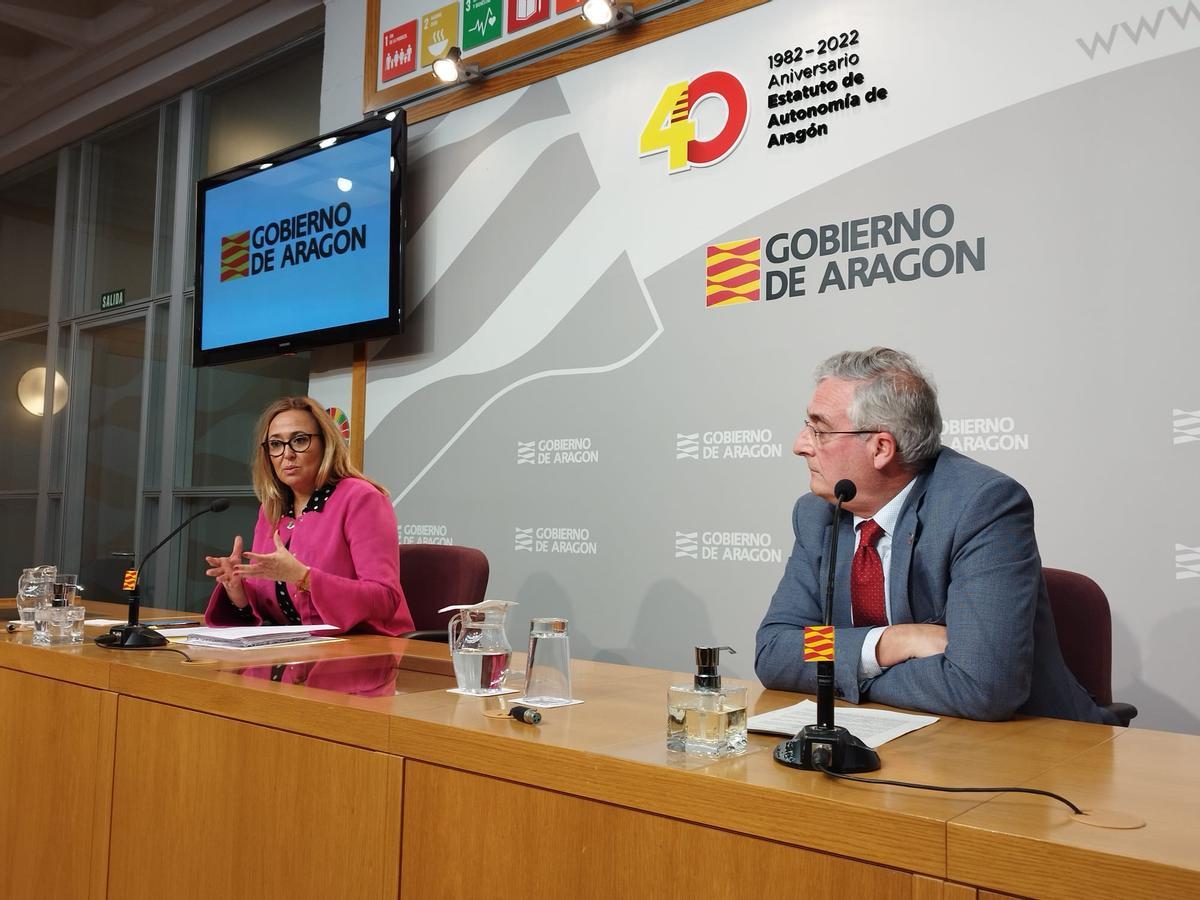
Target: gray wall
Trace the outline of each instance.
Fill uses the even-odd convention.
[[[836,350],[882,343],[911,350],[938,379],[949,444],[1020,479],[1034,496],[1044,563],[1090,573],[1109,594],[1114,616],[1114,693],[1143,710],[1138,725],[1200,733],[1200,705],[1186,676],[1200,622],[1200,525],[1196,519],[1200,384],[1191,339],[1198,290],[1189,270],[1200,189],[1194,158],[1200,127],[1192,90],[1200,80],[1200,11],[1183,3],[979,3],[777,2],[460,111],[415,130],[410,149],[409,329],[403,337],[371,345],[366,430],[366,468],[391,487],[402,537],[481,546],[492,561],[491,595],[520,601],[519,616],[568,615],[575,655],[683,670],[697,641],[731,643],[730,674],[752,675],[753,635],[790,550],[790,507],[807,486],[807,467],[790,454],[818,361]],[[715,243],[758,238],[942,204],[954,212],[948,234],[805,259],[804,296],[764,299],[791,264],[759,259],[760,301],[706,309],[706,248]],[[718,164],[669,175],[664,154],[639,157],[638,138],[666,85],[720,69],[736,75],[749,94],[749,122],[742,141]],[[864,83],[830,97],[886,86],[888,99],[817,117],[829,133],[771,149],[770,115],[810,103],[768,107],[769,53],[857,29],[859,43],[835,54],[806,54],[804,65],[856,51],[860,60],[828,77],[860,72]],[[361,21],[339,22],[343,0],[329,3],[323,128],[355,119],[361,110]],[[911,247],[930,254],[923,276],[818,290],[830,264],[846,277],[856,256],[905,272]],[[311,387],[327,404],[349,408],[349,373],[334,353]],[[707,100],[693,112],[703,141],[724,123],[721,101]],[[939,277],[940,243],[981,257]]]

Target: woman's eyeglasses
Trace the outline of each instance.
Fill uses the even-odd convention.
[[[289,440],[271,439],[264,441],[261,445],[270,457],[279,457],[283,455],[286,448],[290,447],[294,453],[301,454],[308,450],[317,434],[301,433],[295,433]]]

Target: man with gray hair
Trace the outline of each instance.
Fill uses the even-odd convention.
[[[1097,705],[1067,669],[1058,646],[1035,537],[1033,505],[1026,491],[1010,477],[940,445],[941,418],[935,388],[908,354],[879,347],[834,355],[816,368],[816,387],[793,450],[809,464],[811,493],[798,498],[793,511],[795,546],[756,638],[756,673],[767,688],[815,693],[817,663],[803,663],[803,628],[822,623],[836,483],[849,478],[858,488],[841,521],[832,613],[835,630],[835,693],[853,703],[869,701],[972,719],[1003,720],[1017,713],[1117,724],[1115,715]]]

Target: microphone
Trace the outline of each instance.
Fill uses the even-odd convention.
[[[218,498],[186,519],[155,545],[145,556],[135,571],[131,585],[126,588],[129,595],[129,606],[128,621],[126,625],[113,627],[110,632],[95,639],[97,645],[110,649],[145,649],[164,646],[169,642],[163,635],[139,623],[140,603],[140,574],[150,557],[197,518],[211,512],[224,512],[230,505],[228,498]]]
[[[794,738],[781,742],[773,754],[777,761],[790,767],[811,770],[827,770],[838,773],[875,771],[881,767],[878,754],[846,729],[835,725],[834,702],[835,666],[832,649],[827,658],[817,662],[817,724],[805,726]],[[833,486],[836,503],[833,514],[828,573],[823,611],[823,620],[826,630],[832,626],[832,606],[840,522],[843,504],[854,499],[858,490],[852,480],[842,479]],[[831,635],[828,639],[831,647],[834,643]],[[808,643],[806,630],[806,652]]]
[[[830,559],[823,610],[823,623],[827,627],[832,626],[832,609],[834,580],[840,524],[843,504],[854,499],[857,493],[856,484],[849,479],[841,479],[835,484],[834,493],[837,503],[833,513],[830,553]],[[830,661],[818,662],[817,688],[818,704],[818,725],[830,728],[834,728],[834,663]]]

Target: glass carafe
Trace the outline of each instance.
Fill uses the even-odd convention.
[[[504,693],[503,680],[508,671],[512,649],[506,633],[506,617],[509,608],[517,604],[511,601],[490,600],[471,606],[450,606],[440,611],[459,610],[449,621],[449,643],[458,689],[464,693],[483,696]]]
[[[38,607],[51,605],[54,594],[54,585],[57,575],[57,567],[52,565],[43,565],[24,569],[19,579],[16,601],[21,624],[32,627],[34,620],[34,612]]]

